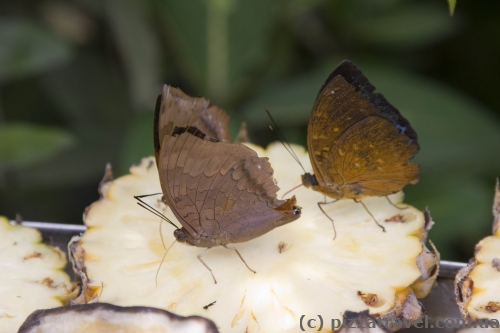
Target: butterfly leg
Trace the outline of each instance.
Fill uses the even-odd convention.
[[[322,205],[325,205],[337,202],[339,200],[337,199],[333,201],[329,202],[326,201],[326,195],[325,198],[323,202],[319,202],[317,203],[319,208],[327,218],[331,221],[334,233],[334,237],[333,240],[335,240],[337,235],[336,230],[333,219],[323,210]]]
[[[236,252],[240,259],[241,259],[248,269],[254,273],[256,273],[256,271],[255,271],[248,266],[248,265],[243,258],[239,252],[236,248],[225,245],[221,245],[226,249],[230,250],[234,250]]]
[[[390,200],[389,196],[385,196],[389,203],[396,208],[400,209],[401,210],[407,209],[408,207],[409,206],[403,207],[401,207],[395,204]]]
[[[211,268],[200,258],[207,253],[211,248],[207,248],[207,249],[197,256],[197,257],[202,264],[209,270],[213,278],[215,284],[217,284],[217,282]]]
[[[356,203],[361,203],[364,208],[372,218],[375,222],[382,230],[384,232],[386,232],[385,227],[384,227],[378,223],[378,222],[373,215],[368,209],[364,203],[361,200],[353,199]]]

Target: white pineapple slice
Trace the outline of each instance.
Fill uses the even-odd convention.
[[[335,241],[331,223],[318,207],[317,202],[324,199],[321,194],[302,187],[293,192],[303,213],[300,219],[245,243],[234,244],[250,267],[256,270],[256,275],[249,271],[234,252],[220,247],[213,248],[203,258],[218,280],[216,285],[209,272],[196,257],[205,249],[174,243],[159,270],[166,249],[174,242],[173,227],[137,205],[134,196],[161,192],[157,169],[153,158],[148,158],[130,169],[130,174],[109,182],[109,171],[100,188],[102,198],[90,206],[83,217],[88,229],[81,239],[72,244],[73,259],[82,277],[85,292],[79,299],[80,303],[96,300],[124,306],[141,305],[162,308],[180,315],[200,315],[212,319],[222,332],[298,332],[302,314],[307,317],[321,315],[325,318],[341,318],[342,312],[369,310],[371,314],[392,318],[417,318],[422,316],[422,308],[416,297],[425,297],[430,291],[436,278],[438,257],[427,250],[423,244],[432,223],[429,216],[410,206],[402,210],[391,205],[385,197],[366,198],[364,202],[378,221],[387,229],[383,232],[361,205],[351,200],[341,201],[324,207],[329,216],[335,220],[337,236]],[[300,183],[301,169],[280,144],[273,144],[266,150],[253,146],[260,156],[268,156],[275,172],[282,194]],[[151,205],[175,221],[173,214],[161,201],[159,196],[146,198]],[[310,167],[309,159],[303,147],[293,146],[303,165]],[[390,196],[393,202],[404,206],[402,192]]]
[[[145,307],[120,307],[105,303],[95,303],[93,304],[83,304],[37,311],[30,315],[17,333],[77,333],[81,332],[102,333],[125,333],[144,332],[167,333],[219,333],[213,321],[198,316],[182,317],[160,309]]]
[[[4,217],[0,217],[0,333],[10,333],[15,332],[27,317],[35,310],[59,307],[67,302],[72,288],[69,276],[63,271],[66,264],[65,254],[58,249],[41,243],[42,239],[40,233],[35,229],[19,225],[10,225],[8,220]]]
[[[470,262],[468,266],[459,271],[455,280],[456,286],[455,290],[457,297],[457,301],[463,318],[472,320],[485,319],[495,320],[500,323],[500,188],[498,179],[497,179],[493,209],[494,220],[493,227],[493,236],[489,236],[480,241],[476,246],[475,251],[475,256]]]

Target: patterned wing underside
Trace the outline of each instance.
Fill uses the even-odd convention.
[[[383,196],[399,191],[408,183],[418,182],[419,166],[409,161],[419,150],[416,134],[406,119],[379,93],[374,93],[375,88],[354,64],[345,60],[328,78],[318,95],[311,114],[308,129],[308,149],[314,173],[319,184],[338,184],[345,197],[358,198],[365,196]],[[320,185],[317,189],[328,195],[335,197],[329,190]]]
[[[159,143],[163,142],[163,137],[171,135],[175,127],[183,127],[192,126],[196,127],[206,135],[207,140],[213,138],[223,142],[229,142],[230,138],[228,129],[229,117],[223,110],[214,105],[211,105],[209,101],[201,97],[197,98],[188,96],[179,89],[164,85],[158,112],[159,124],[158,123]]]
[[[387,119],[371,116],[355,124],[339,139],[329,152],[331,157],[324,165],[326,172],[323,176],[325,181],[345,185],[346,197],[356,198],[359,194],[370,196],[382,196],[394,193],[402,189],[407,183],[417,183],[420,167],[414,163],[409,163],[409,159],[418,152],[418,145],[410,142],[409,138],[402,134]]]
[[[348,131],[350,127],[369,116],[382,116],[379,110],[371,105],[369,101],[362,96],[361,93],[356,91],[356,87],[350,84],[341,76],[336,76],[325,84],[324,88],[319,94],[312,110],[308,127],[308,150],[315,174],[320,183],[324,172],[320,171],[324,169],[324,161],[330,159],[329,153],[332,146],[336,145],[338,141],[344,133]],[[350,112],[354,107],[357,112]]]
[[[165,137],[162,146],[163,155],[160,175],[163,191],[169,205],[182,225],[195,238],[205,235],[213,238],[222,230],[230,243],[245,241],[273,229],[277,226],[270,222],[278,220],[283,214],[274,209],[286,201],[275,199],[278,188],[273,178],[273,172],[267,158],[259,158],[254,151],[243,145],[203,140],[189,133],[185,132],[180,135]],[[240,232],[246,228],[252,232]]]

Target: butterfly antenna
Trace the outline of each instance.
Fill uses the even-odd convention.
[[[156,274],[155,279],[156,287],[158,287],[158,278],[159,272],[163,263],[163,262],[169,251],[177,241],[178,240],[174,240],[174,241],[169,247],[166,251],[164,255],[163,256],[157,271]],[[163,240],[162,241],[163,243]]]
[[[162,242],[162,247],[163,245],[164,250],[166,250],[165,242],[164,241],[162,231],[162,225],[163,219],[161,219],[159,225],[159,232],[160,238]]]
[[[134,196],[134,198],[138,201],[137,204],[143,208],[149,211],[155,215],[166,221],[172,225],[177,229],[179,229],[174,223],[163,214],[158,211],[142,200],[142,198],[161,194],[163,193],[156,193],[154,194],[142,195],[138,196]]]
[[[279,129],[276,122],[275,121],[266,107],[265,110],[268,115],[274,126],[269,126],[270,130],[274,133],[277,138],[297,162],[303,170],[305,174],[306,172],[298,157],[294,151],[289,143]]]
[[[302,186],[304,184],[300,184],[296,186],[291,189],[284,194],[282,195],[282,199],[288,194],[298,188]]]

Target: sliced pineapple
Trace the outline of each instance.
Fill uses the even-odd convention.
[[[72,290],[72,285],[69,277],[63,270],[66,264],[65,254],[58,249],[41,243],[42,238],[39,232],[35,229],[19,225],[10,225],[8,220],[4,217],[0,217],[0,333],[9,333],[16,332],[19,327],[30,313],[36,310],[58,307],[66,303]]]
[[[475,250],[475,256],[470,262],[468,266],[459,271],[455,280],[456,287],[455,290],[462,317],[469,320],[488,319],[500,322],[500,214],[500,188],[498,179],[497,179],[493,209],[494,220],[493,227],[493,236],[486,237],[477,244]]]
[[[383,232],[361,205],[351,200],[347,200],[324,206],[328,215],[335,220],[337,238],[333,240],[334,233],[331,222],[318,208],[317,202],[324,199],[321,194],[302,187],[293,192],[302,208],[302,218],[245,243],[234,244],[248,265],[256,270],[256,275],[249,271],[234,252],[220,247],[213,248],[202,258],[213,271],[218,283],[214,284],[210,274],[196,257],[205,249],[175,243],[159,267],[167,248],[174,242],[173,227],[136,204],[134,196],[161,192],[157,169],[153,158],[146,158],[138,165],[132,167],[129,175],[101,183],[102,198],[87,209],[84,220],[88,228],[83,237],[72,245],[72,257],[82,276],[84,291],[78,302],[96,300],[123,306],[140,305],[162,308],[180,315],[200,315],[212,319],[222,332],[298,332],[301,316],[314,316],[321,315],[325,318],[341,318],[344,311],[365,311],[388,318],[421,318],[423,310],[416,297],[425,297],[430,291],[436,278],[438,258],[427,250],[423,244],[432,223],[429,216],[410,206],[402,210],[391,205],[385,197],[366,198],[364,202],[375,217],[388,231]],[[273,144],[266,150],[253,146],[260,156],[268,156],[275,172],[282,194],[300,183],[301,169],[281,145]],[[175,222],[173,214],[162,202],[159,195],[150,197],[148,203]],[[302,147],[293,146],[302,164],[310,168],[308,155]],[[402,192],[390,196],[392,202],[402,205]],[[326,327],[321,331],[331,331]]]
[[[34,311],[20,328],[18,333],[82,333],[86,332],[97,333],[131,333],[138,332],[171,333],[219,333],[213,321],[197,316],[185,318],[160,309],[145,307],[120,307],[105,303],[95,303],[93,304],[83,304],[46,310]]]

